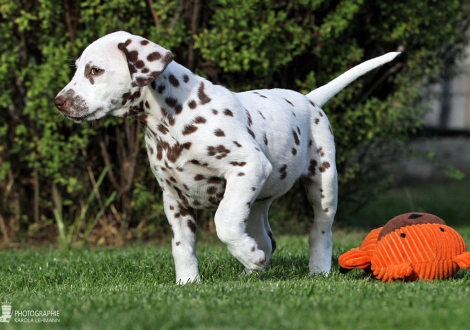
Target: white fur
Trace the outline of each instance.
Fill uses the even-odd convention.
[[[233,93],[200,77],[173,61],[169,51],[140,37],[123,32],[116,32],[97,40],[88,47],[77,62],[77,72],[71,81],[56,97],[55,104],[64,115],[77,122],[96,119],[108,114],[116,116],[132,116],[142,121],[146,131],[145,139],[151,167],[163,191],[164,208],[173,232],[172,248],[175,264],[177,282],[199,281],[193,209],[216,208],[215,223],[218,236],[227,246],[229,250],[245,267],[244,273],[264,270],[276,245],[268,221],[268,210],[272,201],[287,192],[298,178],[304,179],[308,196],[313,206],[315,216],[313,228],[310,234],[310,273],[328,273],[331,267],[332,245],[331,229],[337,205],[337,179],[333,133],[326,115],[319,107],[353,80],[376,67],[393,59],[398,53],[386,55],[366,62],[352,69],[330,83],[305,96],[293,91],[278,89]]]

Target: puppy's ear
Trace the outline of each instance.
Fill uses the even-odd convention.
[[[153,81],[164,71],[167,66],[173,59],[172,53],[168,50],[139,36],[130,35],[124,42],[118,43],[118,48],[125,54],[127,61],[130,74],[132,81],[132,85],[142,87],[148,85]]]

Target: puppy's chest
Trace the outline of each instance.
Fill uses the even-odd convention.
[[[226,183],[225,179],[218,177],[215,172],[208,167],[206,163],[191,158],[190,147],[187,143],[179,143],[175,141],[164,140],[157,137],[146,136],[147,150],[151,168],[159,183],[162,188],[170,190],[175,198],[181,202],[184,206],[196,209],[211,209],[216,208],[222,199],[225,189]]]

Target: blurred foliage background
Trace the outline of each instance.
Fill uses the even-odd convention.
[[[77,243],[120,244],[130,239],[143,239],[165,235],[168,229],[163,211],[160,189],[149,168],[143,144],[142,129],[137,121],[109,118],[79,125],[64,119],[53,106],[53,99],[74,74],[74,61],[89,43],[110,32],[124,30],[143,36],[171,50],[176,60],[196,73],[236,91],[261,88],[287,88],[306,93],[322,85],[357,64],[390,51],[404,52],[397,60],[363,77],[325,105],[335,134],[340,188],[340,207],[337,221],[341,221],[342,215],[362,205],[393,182],[383,166],[407,153],[403,142],[419,131],[421,114],[426,108],[420,100],[421,87],[438,79],[443,67],[451,65],[461,54],[467,40],[470,10],[466,0],[433,1],[337,0],[111,0],[107,1],[93,0],[0,0],[0,89],[0,227],[4,241],[8,244],[37,241],[59,242],[64,246]],[[274,231],[288,232],[298,224],[307,224],[313,215],[300,185],[296,185],[288,194],[274,205],[271,220]],[[211,231],[210,213],[201,212],[198,221],[201,228]]]

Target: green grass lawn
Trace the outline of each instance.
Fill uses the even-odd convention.
[[[13,310],[60,310],[60,323],[15,323],[14,319],[8,324],[0,324],[0,329],[139,329],[468,329],[470,322],[470,272],[461,270],[454,279],[445,281],[402,283],[384,283],[365,277],[357,270],[344,275],[339,273],[336,259],[342,252],[359,245],[367,232],[358,226],[343,226],[334,230],[334,269],[329,277],[308,276],[308,249],[306,236],[278,238],[278,248],[267,271],[263,274],[239,277],[242,267],[214,237],[201,237],[198,252],[203,283],[183,286],[174,285],[173,263],[168,242],[109,249],[81,249],[68,251],[55,249],[25,249],[0,251],[0,299],[11,303]],[[356,216],[357,222],[366,225],[381,225],[394,215],[410,211],[429,211],[441,216],[459,231],[470,246],[470,222],[463,221],[468,216],[467,195],[462,194],[463,184],[460,188],[448,187],[447,194],[439,188],[428,187],[420,190],[395,190],[379,199]]]
[[[368,278],[356,271],[343,275],[339,273],[337,264],[329,278],[308,276],[307,239],[295,237],[282,237],[270,267],[264,274],[240,278],[241,267],[221,244],[200,244],[199,253],[203,283],[180,286],[174,284],[174,274],[170,249],[166,246],[147,246],[113,249],[59,251],[55,249],[7,251],[1,252],[0,284],[1,300],[10,300],[13,310],[60,310],[60,324],[28,324],[11,322],[8,326],[0,324],[0,328],[127,329],[355,329],[466,329],[470,320],[470,275],[461,270],[455,279],[445,281],[404,283],[382,283]],[[346,249],[360,243],[362,236],[355,232],[350,234],[342,233],[335,243],[335,257]]]

